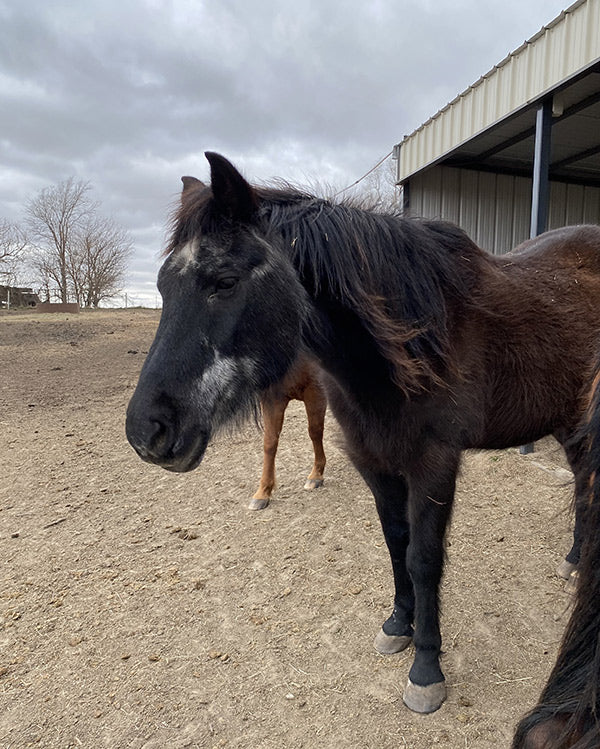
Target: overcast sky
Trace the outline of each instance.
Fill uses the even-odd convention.
[[[276,176],[305,185],[319,183],[340,189],[359,178],[404,137],[570,5],[568,0],[257,0],[0,0],[0,218],[21,222],[25,202],[43,188],[72,176],[90,182],[103,211],[129,230],[136,248],[126,283],[129,299],[154,305],[158,256],[164,244],[167,213],[180,191],[180,175],[209,176],[203,151],[216,149],[238,165],[249,180],[264,181]]]

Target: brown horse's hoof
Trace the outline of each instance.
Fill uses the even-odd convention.
[[[324,479],[307,479],[307,480],[304,486],[304,490],[313,490],[322,487],[324,483]]]
[[[269,504],[270,501],[267,497],[266,499],[262,498],[261,499],[257,498],[252,498],[248,505],[248,510],[261,510],[266,508]]]
[[[374,640],[374,646],[377,652],[384,655],[391,655],[402,651],[408,647],[412,640],[412,636],[399,636],[387,635],[382,628],[377,634]]]
[[[566,581],[564,587],[564,591],[570,595],[574,595],[577,591],[578,580],[579,574],[577,569],[574,569],[571,573],[569,577]]]
[[[411,710],[415,712],[425,714],[434,712],[439,709],[446,698],[446,690],[445,681],[440,682],[425,686],[420,686],[413,683],[408,679],[403,698],[404,704]]]
[[[573,572],[577,569],[577,565],[570,563],[565,559],[561,561],[561,562],[556,569],[556,574],[563,579],[568,580]]]

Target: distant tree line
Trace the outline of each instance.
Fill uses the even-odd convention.
[[[62,302],[74,301],[85,307],[94,307],[119,293],[133,245],[128,233],[111,219],[100,214],[98,204],[92,201],[89,194],[92,186],[88,183],[71,178],[42,190],[25,204],[23,225],[18,225],[5,219],[0,219],[0,284],[16,286],[25,279],[38,289],[41,298],[48,301],[55,298]]]

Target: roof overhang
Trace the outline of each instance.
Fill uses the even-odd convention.
[[[397,182],[403,183],[415,174],[438,163],[495,172],[532,176],[536,112],[542,101],[552,98],[553,116],[550,179],[600,185],[600,0],[578,0],[482,78],[395,147],[398,160]]]

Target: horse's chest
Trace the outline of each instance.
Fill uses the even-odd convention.
[[[404,472],[413,459],[415,448],[415,429],[420,430],[393,404],[378,404],[378,408],[369,408],[350,398],[336,387],[330,385],[327,390],[330,407],[344,434],[345,447],[350,457],[356,465],[367,467],[371,470],[393,473]]]

